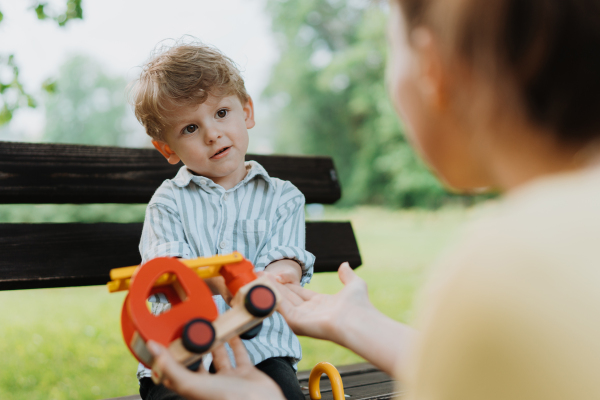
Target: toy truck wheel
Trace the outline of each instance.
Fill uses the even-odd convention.
[[[208,351],[214,342],[215,338],[215,330],[211,322],[204,319],[198,318],[190,321],[184,326],[181,338],[184,348],[191,352],[200,354]]]
[[[276,298],[274,292],[266,286],[262,285],[256,285],[250,289],[246,295],[244,304],[248,312],[255,317],[264,317],[270,314],[273,310],[276,304]]]
[[[193,363],[187,366],[187,369],[191,370],[193,372],[198,372],[202,364],[203,359],[201,357],[200,359]]]
[[[240,335],[240,338],[244,340],[249,340],[257,336],[260,332],[262,328],[262,322],[245,332]]]

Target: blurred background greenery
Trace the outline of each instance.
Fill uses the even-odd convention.
[[[262,109],[252,141],[268,144],[250,149],[257,152],[332,155],[342,181],[343,198],[335,207],[309,208],[308,218],[352,220],[365,264],[357,272],[368,282],[371,298],[377,307],[396,320],[411,323],[416,293],[441,250],[457,236],[461,225],[477,213],[487,196],[471,197],[447,193],[413,152],[391,104],[385,85],[387,5],[385,1],[351,0],[258,0],[270,22],[277,54],[263,90],[253,96]],[[136,393],[135,362],[120,338],[119,318],[123,295],[109,295],[103,287],[0,292],[3,310],[0,314],[0,350],[5,361],[0,373],[0,399],[95,399]],[[44,125],[34,141],[124,146],[140,146],[140,129],[132,117],[124,95],[128,78],[105,67],[107,60],[81,53],[70,54],[38,90],[28,89],[19,76],[21,66],[12,54],[0,54],[0,140],[32,140],[11,127],[10,121],[22,108],[35,107],[44,112]],[[0,223],[38,222],[142,222],[145,205],[103,205],[0,205]],[[339,364],[358,362],[360,358],[332,343],[303,338],[302,370],[324,360]],[[87,16],[88,3],[74,0],[55,0],[53,8],[42,2],[33,2],[30,12],[61,26]],[[309,286],[314,290],[332,293],[341,288],[335,274],[319,274]],[[0,37],[4,17],[0,5]]]

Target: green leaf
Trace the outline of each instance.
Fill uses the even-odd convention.
[[[0,11],[0,21],[1,23],[4,17],[3,13]]]
[[[42,83],[42,89],[48,93],[52,94],[57,92],[57,81],[53,79],[49,78]]]
[[[27,100],[27,106],[31,108],[35,108],[37,107],[37,103],[34,98],[30,95],[28,95],[26,96]]]
[[[0,126],[1,126],[9,122],[12,118],[12,111],[5,106],[7,105],[4,105],[2,109],[0,111]]]
[[[39,20],[44,20],[49,17],[48,16],[45,12],[44,7],[48,4],[44,3],[39,3],[34,9]]]

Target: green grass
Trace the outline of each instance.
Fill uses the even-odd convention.
[[[31,290],[0,292],[0,352],[3,362],[0,372],[0,400],[27,399],[96,399],[128,395],[138,392],[135,374],[137,363],[124,346],[120,333],[119,318],[124,294],[109,294],[104,287]],[[460,225],[473,214],[470,210],[458,209],[444,209],[436,211],[394,211],[365,207],[349,210],[327,208],[323,220],[351,220],[357,236],[364,264],[356,272],[367,281],[372,302],[388,316],[397,320],[411,323],[414,294],[426,277],[429,265],[457,233]],[[355,354],[330,342],[301,338],[304,356],[299,369],[309,369],[318,361],[327,361],[340,365],[362,361]],[[72,211],[65,218],[56,208],[38,207],[33,212],[25,208],[17,210],[21,215],[0,210],[0,220],[8,221],[7,215],[12,215],[10,222],[51,220],[56,223],[76,220],[83,215],[93,214],[90,220],[103,215],[109,221],[119,209],[108,212],[102,210]],[[342,287],[335,273],[317,274],[308,287],[316,291],[334,293]],[[138,207],[126,212],[128,220],[139,220],[144,211]]]

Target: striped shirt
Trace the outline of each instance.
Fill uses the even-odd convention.
[[[156,257],[176,257],[187,258],[206,257],[218,254],[227,254],[238,251],[255,265],[255,271],[261,271],[272,262],[283,259],[294,259],[302,268],[301,285],[308,283],[312,276],[315,257],[305,250],[304,196],[292,183],[269,176],[261,165],[251,160],[246,163],[247,176],[233,188],[226,190],[208,178],[192,174],[184,165],[174,178],[167,180],[158,188],[147,207],[140,245],[142,264]],[[299,341],[279,313],[275,313],[264,321],[260,334],[253,339],[243,341],[253,363],[257,364],[271,357],[288,357],[296,362],[300,360],[302,355]],[[158,314],[171,307],[163,294],[157,294],[150,297],[153,313]],[[221,296],[213,296],[219,312],[223,313],[229,308]],[[150,371],[140,364],[137,378],[150,377]]]

